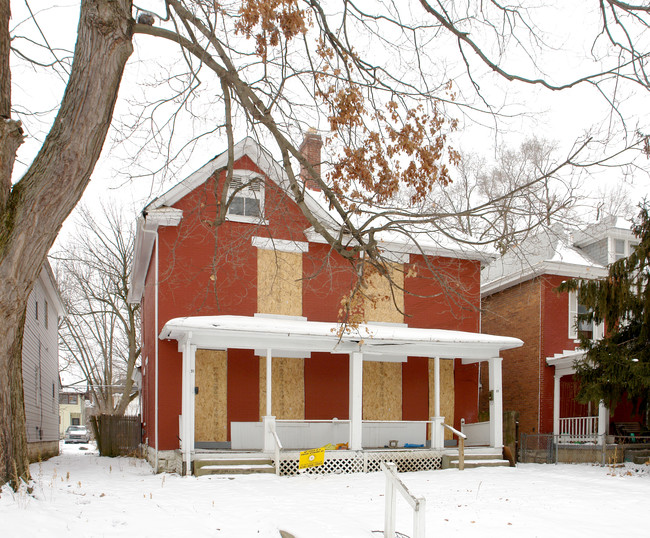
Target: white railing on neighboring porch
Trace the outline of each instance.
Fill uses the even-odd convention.
[[[598,437],[598,417],[570,417],[559,419],[559,430],[560,442],[596,442]]]

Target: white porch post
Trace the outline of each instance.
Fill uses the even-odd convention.
[[[272,416],[272,350],[267,348],[266,363],[266,416]]]
[[[607,428],[609,420],[609,411],[603,400],[600,400],[599,403],[598,426],[598,442],[604,445],[606,444],[606,440]]]
[[[443,428],[444,417],[440,416],[440,357],[434,357],[434,417],[431,417],[432,438],[431,443],[432,448],[436,449],[440,449],[444,448],[444,426]]]
[[[192,453],[194,449],[195,392],[195,364],[196,346],[191,344],[191,333],[189,333],[182,345],[182,361],[183,365],[182,388],[182,430],[180,434],[182,446],[183,461],[185,464],[185,472],[186,476],[191,475],[191,469]]]
[[[554,389],[553,412],[553,435],[556,440],[555,442],[559,441],[560,429],[560,380],[562,376],[556,372],[554,378]]]
[[[263,416],[264,440],[264,452],[270,453],[274,452],[275,448],[275,438],[273,434],[276,430],[276,416]]]
[[[349,445],[350,450],[362,450],[362,419],[363,389],[363,355],[359,352],[350,353],[349,376],[349,422],[350,426]]]
[[[264,437],[263,441],[264,451],[268,453],[274,452],[275,448],[275,439],[273,434],[276,430],[276,417],[272,415],[272,350],[267,347],[266,360],[266,414],[263,418],[263,423]]]
[[[489,408],[490,414],[490,446],[494,448],[502,448],[503,444],[503,423],[502,386],[502,357],[489,358],[489,386],[491,397]]]

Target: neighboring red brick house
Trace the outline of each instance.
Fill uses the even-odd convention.
[[[214,229],[216,208],[220,201],[228,154],[223,153],[144,208],[138,227],[130,300],[142,303],[142,389],[144,442],[159,468],[168,460],[170,468],[177,468],[180,447],[187,464],[196,449],[261,448],[262,437],[254,437],[263,417],[290,421],[350,421],[350,448],[362,448],[360,419],[378,421],[427,421],[434,416],[459,429],[461,418],[470,423],[478,421],[478,361],[488,362],[498,384],[501,349],[521,345],[516,339],[480,335],[480,272],[482,264],[494,258],[489,251],[464,247],[422,233],[417,246],[397,237],[385,237],[381,243],[393,264],[393,279],[399,286],[393,299],[366,305],[367,321],[384,323],[363,328],[369,333],[355,341],[346,334],[337,345],[326,325],[336,326],[342,301],[355,278],[350,266],[314,231],[290,195],[282,169],[254,140],[248,138],[234,146],[235,170],[231,188],[239,189],[225,223]],[[340,226],[316,191],[305,190],[305,202],[326,228],[337,232]],[[500,388],[497,384],[492,434],[494,447],[501,447]],[[302,151],[317,163],[320,159],[320,138],[311,132]],[[390,294],[386,279],[376,278],[366,292],[379,298]],[[290,333],[279,350],[271,349],[272,331],[280,327]],[[433,444],[443,442],[436,428]],[[368,441],[363,429],[363,445],[385,441]],[[234,323],[239,329],[225,330]]]
[[[573,378],[573,362],[584,355],[578,348],[577,331],[588,331],[596,338],[602,337],[602,327],[586,324],[576,327],[576,313],[584,307],[577,304],[575,293],[559,293],[555,291],[562,282],[571,278],[598,278],[607,275],[607,264],[628,255],[635,240],[628,222],[621,219],[611,219],[573,237],[565,234],[542,234],[528,239],[516,249],[483,270],[481,291],[483,312],[482,331],[493,334],[505,334],[523,339],[523,347],[504,352],[503,384],[504,392],[503,400],[504,410],[519,411],[520,433],[554,433],[563,439],[594,440],[608,431],[610,421],[607,410],[596,403],[588,405],[579,404],[575,399],[578,387]],[[621,402],[611,420],[630,420],[630,405]]]

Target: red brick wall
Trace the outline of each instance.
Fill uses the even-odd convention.
[[[511,350],[507,350],[502,353],[503,393],[503,411],[518,411],[520,415],[520,432],[525,433],[539,433],[539,423],[540,363],[541,341],[540,335],[542,286],[540,279],[534,279],[507,289],[483,299],[482,333],[518,337],[525,343],[522,347]],[[484,406],[487,401],[486,395],[488,390],[487,364],[484,364],[483,393],[482,401]]]
[[[542,354],[540,364],[540,377],[541,381],[540,400],[541,415],[540,420],[540,432],[550,434],[553,430],[553,417],[554,367],[548,366],[545,359],[563,351],[576,349],[577,345],[573,339],[569,339],[568,293],[557,293],[556,288],[569,277],[552,275],[545,275],[542,279],[543,294],[542,299],[542,321],[544,329],[542,335]]]

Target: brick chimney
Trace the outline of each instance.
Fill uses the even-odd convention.
[[[309,128],[299,149],[302,154],[319,174],[321,170],[321,151],[323,144],[321,135],[313,128]],[[301,166],[301,176],[307,188],[314,191],[321,191],[320,187],[311,178],[307,170],[304,166]]]

